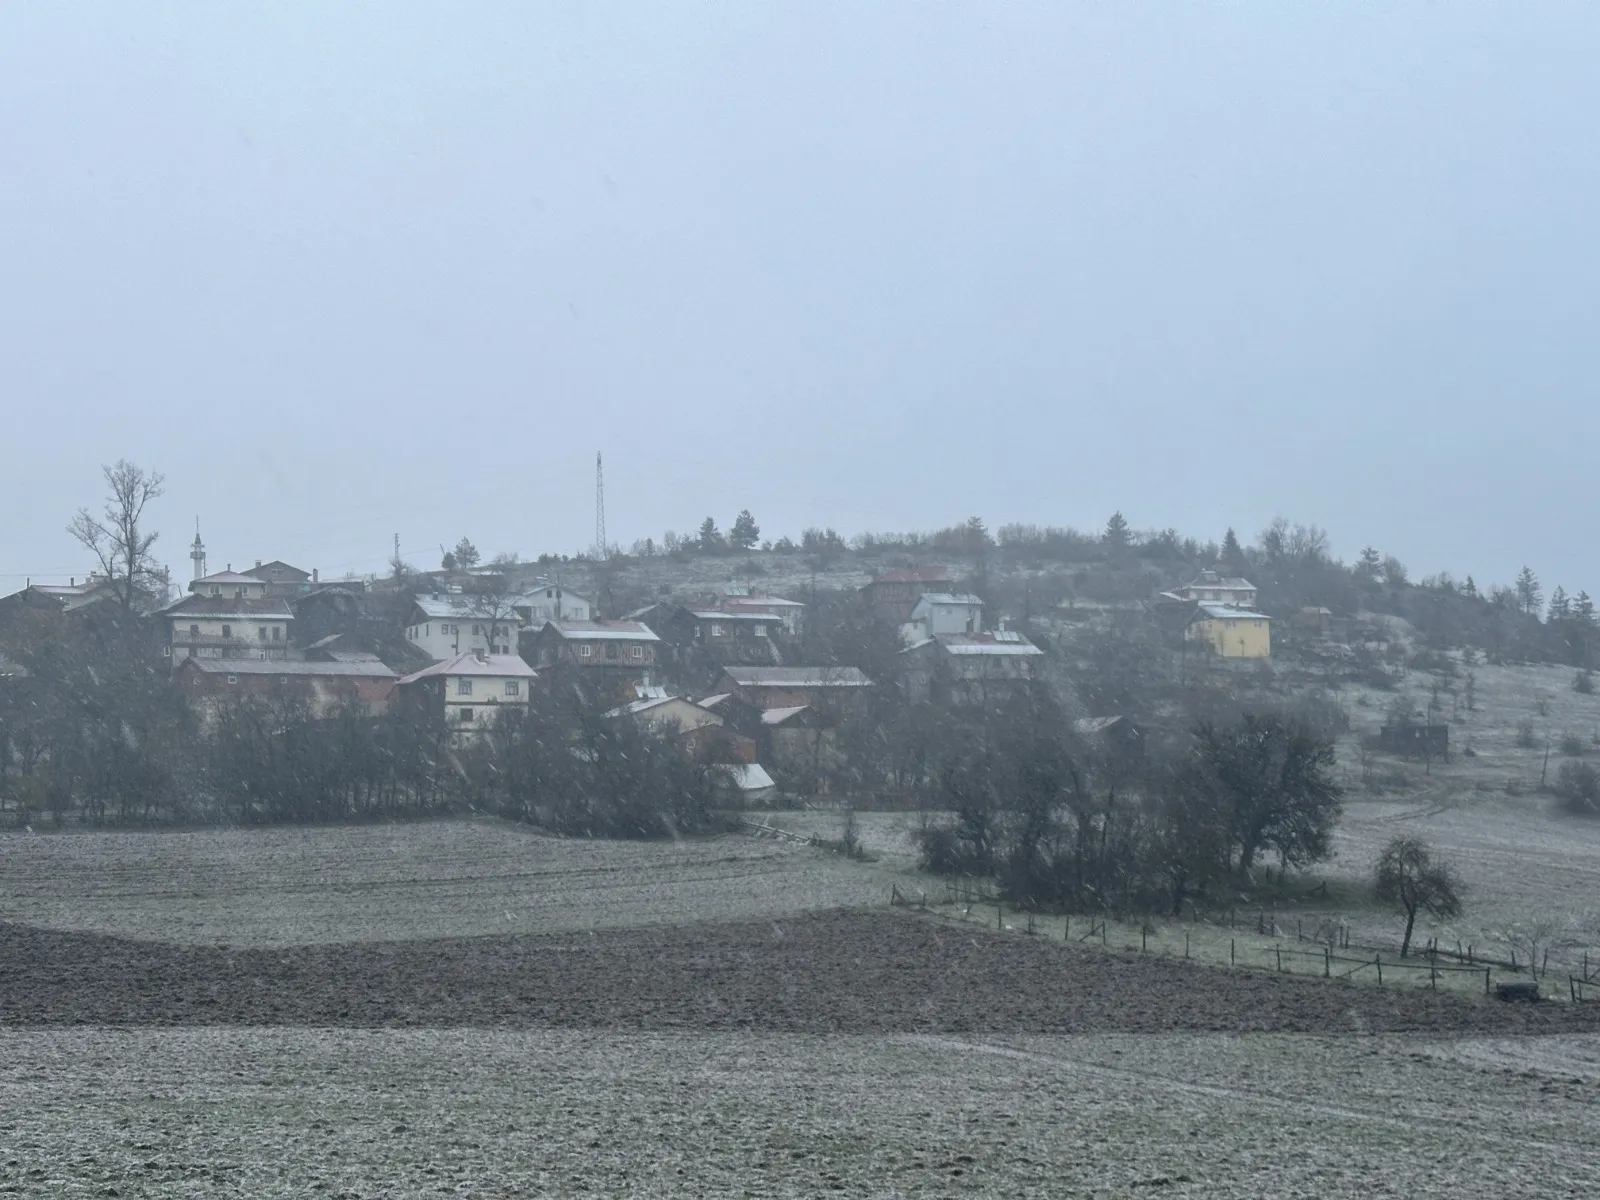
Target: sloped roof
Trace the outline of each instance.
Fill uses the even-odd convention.
[[[473,652],[467,652],[433,664],[399,680],[402,685],[433,677],[487,676],[491,677],[536,678],[538,673],[518,655],[486,655],[481,658]]]
[[[982,607],[984,602],[977,596],[969,594],[933,593],[922,593],[918,604],[926,603],[930,605],[964,607]]]
[[[945,652],[953,655],[976,656],[1042,656],[1044,652],[1019,633],[1012,631],[996,631],[982,634],[936,634],[932,640],[938,643]]]
[[[725,610],[702,610],[689,610],[692,616],[698,620],[709,621],[746,621],[762,623],[771,623],[781,620],[776,613],[733,609]]]
[[[193,669],[209,675],[229,674],[234,675],[397,679],[395,672],[377,660],[349,661],[278,661],[251,659],[232,660],[191,657],[184,660],[179,669]]]
[[[1257,611],[1225,605],[1203,602],[1198,605],[1197,614],[1200,618],[1218,620],[1270,620],[1271,618]]]
[[[280,597],[257,597],[253,598],[191,594],[171,603],[159,611],[160,615],[171,618],[190,616],[216,618],[235,617],[245,619],[258,619],[265,618],[289,621],[294,620],[294,613],[288,602]],[[260,580],[251,580],[259,585]]]
[[[1259,590],[1252,583],[1245,579],[1238,577],[1223,577],[1203,574],[1202,576],[1184,586],[1184,590],[1204,588],[1240,591],[1244,590],[1253,591]]]
[[[281,560],[273,560],[268,562],[260,564],[247,573],[265,581],[271,582],[271,573],[275,568],[279,571],[306,580],[310,579],[311,573],[296,567]]]
[[[588,640],[619,640],[657,642],[659,638],[650,628],[641,622],[633,621],[602,621],[546,620],[544,628],[554,630],[557,635],[565,639]]]
[[[731,693],[717,693],[705,697],[698,701],[700,706],[709,709],[713,709],[719,706],[730,698]]]
[[[872,687],[872,681],[858,668],[853,666],[815,667],[725,666],[724,674],[736,684],[747,687]]]
[[[207,575],[192,581],[190,585],[191,589],[201,585],[263,585],[266,581],[254,575],[240,572],[225,571]]]
[[[418,594],[413,597],[414,604],[426,617],[446,619],[512,620],[515,616],[514,609],[531,603],[527,595],[489,595],[481,593],[447,594]]]
[[[768,772],[759,764],[728,764],[721,768],[728,772],[734,783],[741,791],[751,792],[776,788],[776,784]]]
[[[806,705],[768,709],[763,711],[761,717],[762,724],[773,726],[781,725],[798,715],[809,710],[810,706]]]

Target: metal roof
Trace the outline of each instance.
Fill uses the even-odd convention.
[[[728,772],[734,783],[741,791],[758,791],[776,788],[776,784],[770,775],[760,764],[750,763],[748,764],[727,764],[721,768]]]
[[[1225,605],[1201,602],[1198,606],[1198,612],[1207,619],[1224,620],[1271,620],[1266,615],[1256,611]]]
[[[448,619],[511,620],[516,618],[515,608],[531,605],[531,599],[525,595],[491,595],[462,593],[445,595],[435,594],[413,596],[414,602],[426,617]]]
[[[171,618],[190,616],[199,616],[214,619],[221,618],[294,620],[294,613],[287,601],[278,597],[253,597],[213,596],[193,594],[181,598],[159,611],[160,615]]]
[[[998,631],[985,634],[937,634],[933,639],[948,653],[955,655],[1009,656],[1043,656],[1043,651],[1015,631]]]
[[[941,606],[982,607],[984,602],[977,596],[971,594],[923,593],[918,602],[919,605],[924,603]]]
[[[726,677],[742,687],[872,687],[872,682],[859,668],[852,666],[828,667],[769,667],[727,666],[723,670]]]
[[[763,725],[780,725],[798,714],[807,710],[811,706],[805,705],[766,709],[761,714],[761,720]]]
[[[208,575],[192,581],[190,585],[191,589],[203,584],[263,585],[266,581],[254,575],[238,572],[225,571]]]
[[[266,661],[254,659],[231,660],[189,657],[180,664],[180,668],[193,668],[207,674],[227,674],[234,675],[359,678],[374,678],[397,679],[395,672],[378,661]]]
[[[408,684],[425,678],[436,677],[482,676],[506,678],[536,678],[538,673],[518,655],[486,655],[481,658],[472,652],[467,652],[431,665],[399,680],[400,684]]]
[[[751,611],[717,610],[689,610],[692,616],[699,620],[712,621],[752,621],[764,623],[778,622],[781,618],[776,614]]]
[[[547,620],[544,627],[554,629],[557,635],[565,639],[582,640],[618,640],[656,642],[660,640],[656,634],[641,622],[619,621],[605,622],[556,620]]]

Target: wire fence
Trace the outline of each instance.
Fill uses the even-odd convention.
[[[939,910],[952,919],[988,923],[997,930],[1172,956],[1258,970],[1440,990],[1473,990],[1503,999],[1538,999],[1542,994],[1537,980],[1547,972],[1531,970],[1530,962],[1483,955],[1475,945],[1446,945],[1429,938],[1404,957],[1389,948],[1358,945],[1347,922],[1326,917],[1310,924],[1298,916],[1290,929],[1271,910],[1259,909],[1241,915],[1237,910],[1157,924],[1146,918],[1048,916],[1009,907],[990,883],[977,880],[944,880]],[[1568,997],[1574,1002],[1600,1001],[1600,962],[1592,967],[1586,952],[1580,973],[1569,975]],[[891,905],[929,909],[930,901],[927,891],[912,891],[895,884],[891,890]],[[1508,972],[1519,977],[1510,981],[1495,975]],[[1273,944],[1262,946],[1254,938],[1272,939]]]

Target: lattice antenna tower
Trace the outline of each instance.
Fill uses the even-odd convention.
[[[596,514],[595,519],[597,556],[602,562],[608,558],[605,510],[603,465],[601,452],[597,451],[596,458]]]

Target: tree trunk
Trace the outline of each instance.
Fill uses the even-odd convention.
[[[1409,945],[1412,937],[1417,908],[1412,906],[1407,908],[1407,917],[1402,946],[1401,955],[1402,959],[1408,955]]]

